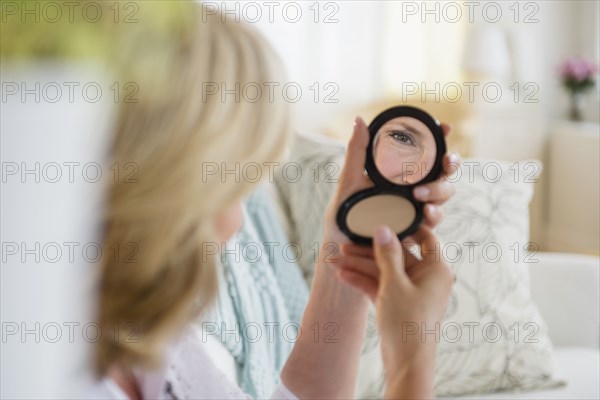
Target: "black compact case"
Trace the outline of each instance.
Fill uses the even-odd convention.
[[[417,186],[434,181],[441,176],[443,168],[443,158],[446,153],[446,144],[440,123],[429,114],[421,109],[409,106],[398,106],[386,110],[379,114],[369,125],[370,141],[367,149],[365,169],[374,186],[358,192],[347,198],[339,208],[336,218],[339,228],[355,243],[366,245],[372,245],[372,237],[365,236],[352,231],[349,227],[348,216],[353,207],[365,200],[374,196],[389,195],[398,196],[407,200],[414,208],[415,216],[412,222],[404,229],[396,233],[399,239],[403,238],[414,233],[422,222],[424,215],[424,204],[413,197],[413,189]],[[387,122],[400,117],[406,117],[413,118],[423,123],[431,133],[435,142],[436,152],[433,164],[424,177],[415,183],[407,184],[397,184],[387,179],[379,170],[376,165],[375,152],[375,145],[379,131]],[[390,209],[390,213],[399,212],[399,210]],[[381,221],[383,225],[386,221]]]

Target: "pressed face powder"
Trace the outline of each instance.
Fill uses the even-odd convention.
[[[405,198],[396,195],[382,194],[365,198],[354,205],[348,212],[346,221],[350,231],[356,234],[366,237],[372,237],[376,228],[383,225],[387,225],[394,233],[399,233],[408,228],[415,219],[416,211],[410,201]]]

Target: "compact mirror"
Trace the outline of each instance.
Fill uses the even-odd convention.
[[[416,118],[408,117],[397,117],[386,122],[377,132],[374,138],[373,153],[376,167],[387,180],[399,185],[408,185],[420,182],[434,166],[437,150],[433,134],[425,124]]]
[[[421,109],[407,106],[398,106],[387,110],[378,115],[369,126],[370,140],[367,152],[365,169],[374,186],[354,194],[343,203],[338,212],[337,222],[341,230],[355,242],[368,245],[372,243],[372,237],[376,228],[382,225],[388,225],[401,239],[415,232],[422,221],[424,204],[413,197],[412,192],[415,186],[436,180],[441,176],[443,156],[446,152],[446,146],[442,129],[438,121]]]

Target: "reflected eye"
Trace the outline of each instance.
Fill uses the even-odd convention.
[[[393,131],[389,131],[388,136],[392,138],[395,141],[403,145],[415,146],[415,142],[410,134],[404,131],[392,130]]]

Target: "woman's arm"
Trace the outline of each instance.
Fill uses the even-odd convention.
[[[339,230],[334,220],[338,205],[351,194],[370,185],[368,179],[362,174],[369,137],[368,130],[362,119],[357,118],[352,139],[349,144],[337,191],[326,214],[324,238],[316,268],[310,298],[301,323],[302,334],[296,343],[281,374],[283,383],[296,395],[301,398],[352,398],[354,394],[355,384],[361,350],[365,332],[369,301],[361,292],[343,283],[337,277],[334,265],[338,260],[337,254],[340,244],[349,241]],[[325,256],[331,253],[331,249],[335,249],[333,256]]]
[[[311,296],[301,323],[302,334],[296,344],[282,372],[282,382],[299,398],[353,398],[361,351],[366,325],[366,319],[368,311],[368,299],[357,291],[339,281],[327,263],[318,263]]]

